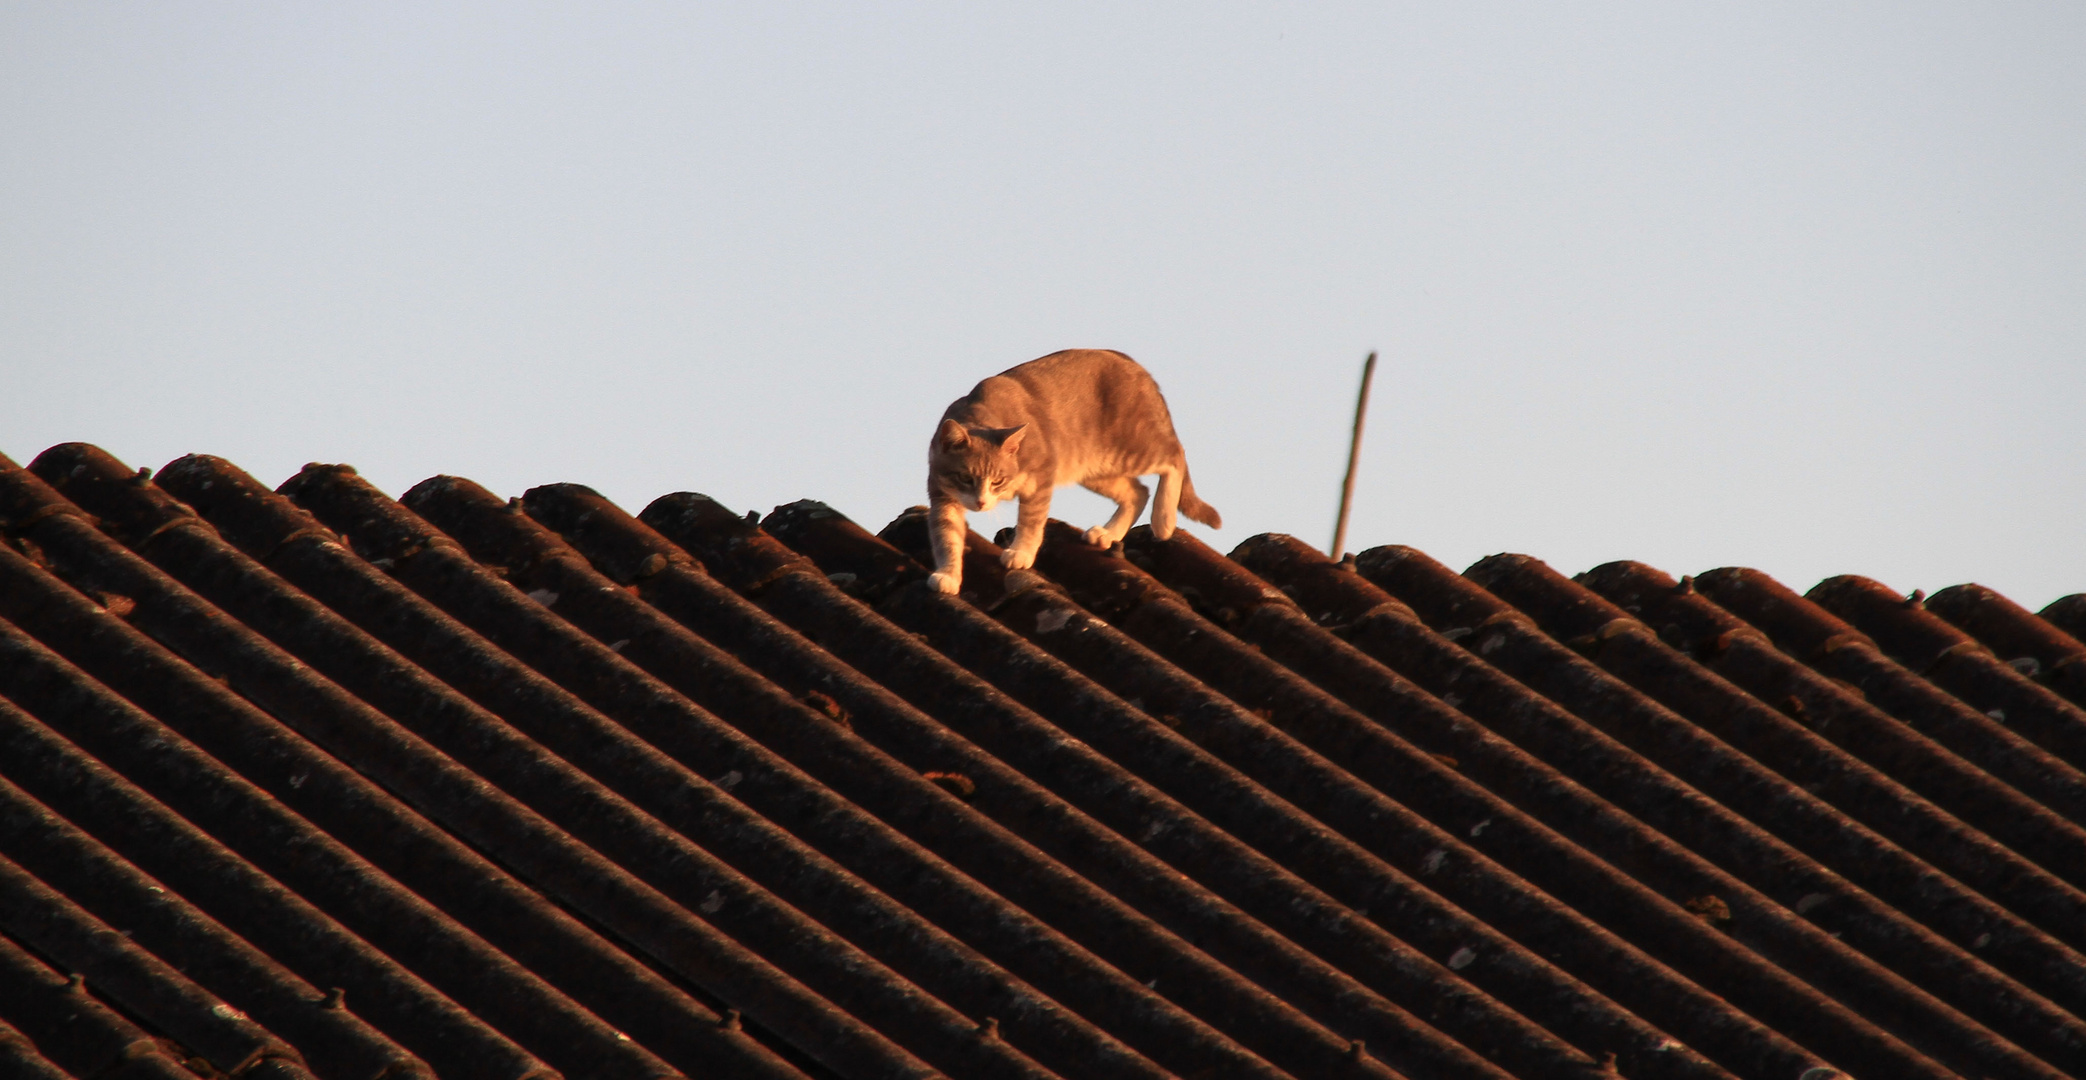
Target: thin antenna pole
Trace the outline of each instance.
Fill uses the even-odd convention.
[[[1359,451],[1377,356],[1376,351],[1370,351],[1365,362],[1356,408],[1350,448],[1333,539],[1329,554],[1334,560],[1342,559],[1354,488]]]

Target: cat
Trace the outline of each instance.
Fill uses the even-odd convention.
[[[929,528],[935,566],[928,582],[939,591],[953,595],[960,590],[967,511],[988,511],[1004,499],[1020,500],[1015,538],[1000,558],[1010,570],[1033,566],[1055,487],[1075,482],[1114,501],[1118,508],[1106,524],[1086,530],[1087,541],[1105,549],[1119,542],[1146,506],[1150,491],[1137,477],[1156,473],[1160,483],[1150,522],[1154,537],[1168,540],[1176,528],[1176,511],[1209,527],[1222,527],[1219,512],[1197,496],[1168,409],[1153,376],[1125,354],[1110,350],[1073,349],[1052,353],[986,379],[947,408],[930,445],[928,487],[930,507]]]

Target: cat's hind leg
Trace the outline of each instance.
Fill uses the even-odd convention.
[[[1052,492],[1047,489],[1020,498],[1014,540],[1001,556],[1002,565],[1011,570],[1026,569],[1032,566],[1041,543],[1052,499]]]
[[[1158,493],[1152,509],[1151,531],[1154,538],[1162,541],[1170,539],[1177,526],[1177,512],[1182,490],[1183,469],[1176,467],[1161,467],[1158,471]]]
[[[1118,476],[1081,482],[1082,486],[1115,502],[1118,508],[1105,525],[1088,529],[1085,534],[1088,541],[1097,547],[1108,548],[1121,540],[1143,511],[1150,496],[1150,490],[1134,476]]]

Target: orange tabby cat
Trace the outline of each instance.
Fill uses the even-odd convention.
[[[1087,529],[1087,540],[1103,548],[1119,541],[1143,511],[1150,493],[1137,476],[1157,473],[1160,482],[1151,522],[1154,537],[1163,540],[1173,535],[1177,511],[1207,526],[1222,527],[1219,513],[1196,496],[1182,449],[1158,385],[1142,367],[1122,353],[1109,350],[1065,350],[1025,363],[985,380],[947,409],[931,443],[929,461],[930,534],[936,566],[929,581],[943,593],[959,592],[967,510],[988,511],[1004,498],[1020,500],[1015,538],[1001,558],[1011,570],[1032,566],[1055,487],[1074,482],[1116,502],[1117,510],[1105,525]]]

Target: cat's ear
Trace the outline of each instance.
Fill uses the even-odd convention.
[[[961,447],[967,443],[970,437],[966,429],[954,419],[943,419],[936,433],[936,444],[945,451],[952,451]]]
[[[1008,455],[1016,454],[1030,427],[1027,423],[1012,429],[1001,441],[1001,450]]]

